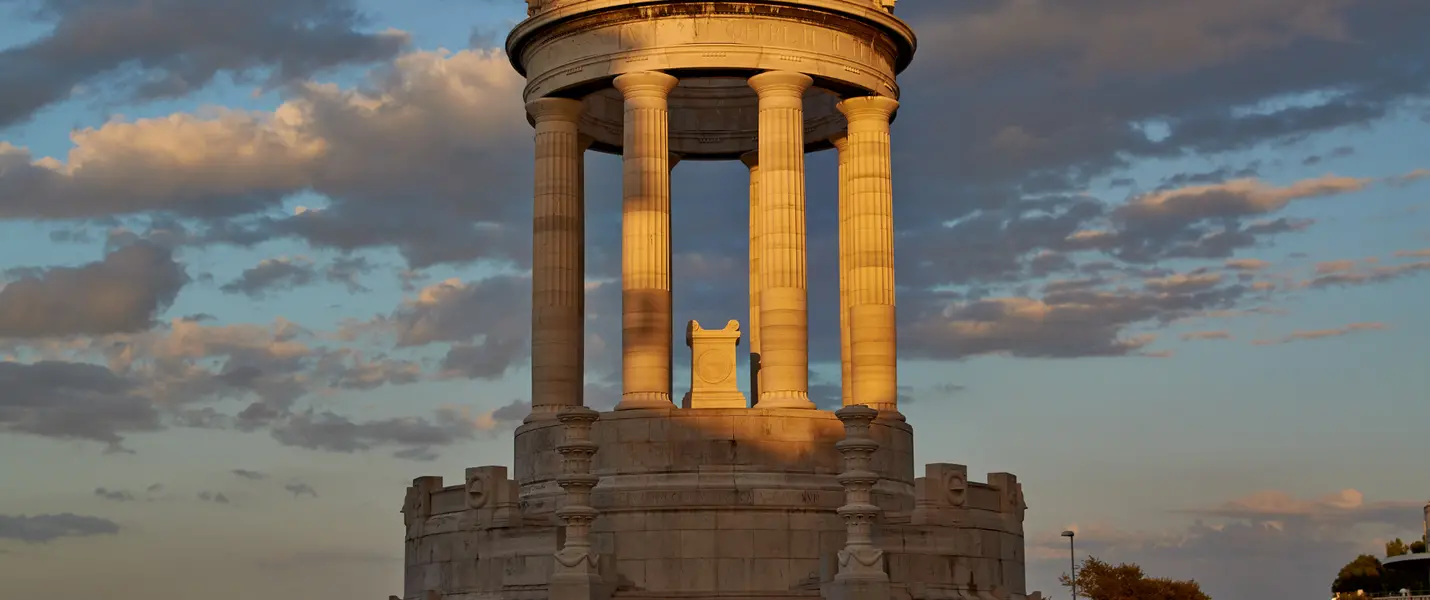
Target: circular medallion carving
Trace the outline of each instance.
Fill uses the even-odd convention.
[[[468,506],[472,508],[480,508],[485,505],[488,499],[487,487],[485,478],[477,473],[469,476],[466,488],[468,500]]]
[[[712,384],[717,384],[726,381],[733,373],[735,366],[734,358],[727,352],[719,350],[706,350],[697,357],[695,372],[702,381]]]
[[[945,479],[945,488],[948,502],[953,506],[958,507],[964,505],[967,488],[967,483],[966,474],[958,471],[953,471],[948,473]]]

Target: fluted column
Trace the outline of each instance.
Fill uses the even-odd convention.
[[[759,244],[760,270],[760,296],[761,390],[757,403],[760,408],[815,408],[808,396],[808,315],[803,122],[803,94],[813,80],[802,73],[773,71],[750,77],[749,84],[759,96],[758,127],[760,226]]]
[[[584,105],[578,100],[558,98],[542,98],[529,103],[526,108],[535,120],[535,167],[532,274],[532,411],[526,421],[552,418],[565,407],[583,405],[584,348],[584,151],[591,141],[578,133],[577,124]]]
[[[614,85],[624,96],[622,266],[622,354],[623,395],[617,410],[671,407],[672,314],[670,236],[670,163],[667,97],[678,81],[674,76],[657,72],[638,72],[621,75],[614,80]]]
[[[758,152],[752,151],[741,156],[741,160],[749,170],[750,183],[749,190],[749,309],[749,369],[751,397],[757,404],[761,387],[759,383],[760,373],[761,350],[760,339],[760,272],[759,243],[761,215],[759,197],[760,176]]]
[[[845,173],[841,183],[847,185],[848,193],[841,192],[841,204],[849,203],[847,212],[841,205],[840,238],[849,240],[846,252],[842,253],[840,269],[846,282],[853,396],[851,400],[901,419],[897,409],[898,382],[897,375],[892,171],[890,148],[890,119],[898,104],[896,100],[880,96],[846,99],[837,106],[848,120]]]
[[[848,137],[841,134],[831,140],[838,154],[838,193],[838,270],[841,381],[841,406],[849,406],[854,404],[849,319],[849,294],[845,266],[851,263],[849,255],[850,237],[847,223],[851,206],[848,196],[851,190],[847,179],[848,145]]]

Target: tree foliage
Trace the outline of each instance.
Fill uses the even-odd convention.
[[[1392,541],[1386,543],[1385,546],[1386,557],[1388,558],[1407,554],[1410,550],[1406,543],[1399,538],[1397,538]]]
[[[1078,569],[1076,580],[1079,596],[1096,600],[1211,600],[1195,581],[1148,577],[1138,565],[1129,563],[1120,564],[1115,566],[1093,557],[1087,557]],[[1060,577],[1063,587],[1072,587],[1073,580],[1066,574]]]
[[[1384,571],[1381,561],[1370,554],[1363,554],[1358,556],[1342,568],[1333,583],[1332,588],[1332,593],[1353,593],[1363,590],[1368,593],[1382,591]]]
[[[1427,546],[1425,541],[1418,540],[1413,542],[1409,546],[1409,552],[1416,554],[1422,554],[1427,552]]]

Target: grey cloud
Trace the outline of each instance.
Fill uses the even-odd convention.
[[[140,395],[135,382],[117,375],[106,367],[91,364],[47,361],[31,364],[0,362],[0,388],[6,391],[0,398],[0,430],[64,439],[90,440],[106,443],[111,450],[122,449],[122,433],[153,431],[161,428],[159,414],[149,398]]]
[[[319,497],[318,496],[317,492],[308,484],[301,482],[294,482],[285,484],[284,489],[293,494],[295,498],[305,495],[315,498]]]
[[[94,489],[94,496],[107,500],[124,502],[136,500],[134,494],[126,490],[112,490],[102,487]]]
[[[218,504],[230,504],[229,498],[224,494],[220,492],[202,491],[197,494],[197,498],[201,501]]]
[[[260,76],[268,88],[347,63],[373,62],[394,56],[407,41],[404,35],[362,33],[363,17],[345,0],[166,0],[158,4],[91,0],[42,0],[32,16],[55,25],[49,34],[32,42],[0,51],[0,88],[8,91],[0,101],[0,128],[23,120],[39,109],[64,99],[77,87],[113,80],[136,100],[177,97],[207,86],[221,72],[243,79]]]
[[[314,266],[310,260],[300,257],[293,258],[282,257],[273,259],[264,259],[258,265],[244,270],[240,276],[229,283],[220,287],[222,292],[234,294],[244,294],[252,298],[259,298],[269,291],[287,289],[310,284],[315,276]]]
[[[441,363],[441,371],[444,376],[494,380],[525,360],[530,337],[530,279],[525,277],[498,275],[470,282],[450,280],[429,286],[421,291],[416,298],[405,302],[389,315],[345,325],[342,334],[349,337],[373,335],[389,338],[399,349],[443,342],[452,344]]]
[[[263,260],[253,267],[246,269],[234,280],[219,288],[226,293],[247,295],[252,298],[261,298],[270,292],[286,290],[315,283],[320,280],[345,286],[352,294],[368,290],[358,281],[358,277],[371,271],[373,267],[365,258],[358,256],[338,257],[328,265],[320,266],[305,257],[282,257]]]
[[[241,478],[249,480],[262,480],[266,478],[266,474],[259,472],[243,469],[232,469],[231,473]]]
[[[0,539],[10,539],[32,544],[45,543],[68,537],[85,537],[117,534],[121,527],[115,522],[105,518],[68,513],[29,515],[0,515]]]
[[[330,412],[317,413],[309,411],[292,415],[272,427],[271,434],[280,444],[310,449],[349,453],[367,450],[382,446],[400,446],[401,458],[436,457],[428,449],[433,446],[443,446],[470,439],[475,435],[476,427],[471,420],[449,409],[442,409],[431,419],[409,417],[357,422]],[[416,455],[409,451],[420,449]]]
[[[1091,356],[1125,356],[1144,349],[1156,335],[1134,331],[1139,326],[1156,326],[1184,316],[1231,307],[1248,291],[1244,286],[1219,284],[1218,280],[1177,277],[1152,280],[1145,291],[1120,288],[1105,289],[1083,288],[1045,290],[1041,298],[1009,297],[969,301],[945,300],[933,295],[916,298],[912,303],[920,312],[906,311],[901,330],[902,356],[935,360],[963,358],[983,354],[1006,354],[1019,357],[1064,358]]]
[[[156,315],[170,305],[188,279],[181,265],[175,262],[170,251],[147,244],[137,243],[111,252],[102,261],[77,267],[59,267],[35,270],[0,289],[0,337],[32,338],[49,336],[88,335],[141,331],[150,327]]]

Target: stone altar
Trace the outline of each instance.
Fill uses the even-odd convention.
[[[1022,486],[1012,474],[995,473],[976,483],[961,464],[934,463],[915,474],[912,428],[898,409],[892,186],[889,126],[898,108],[896,75],[909,64],[917,44],[912,29],[893,15],[894,0],[528,0],[528,16],[507,38],[507,54],[528,83],[524,93],[535,139],[531,413],[515,434],[515,466],[474,467],[457,486],[436,477],[417,477],[405,495],[405,600],[809,599],[872,600],[1026,600],[1024,557]],[[695,375],[689,401],[673,404],[670,233],[670,169],[689,160],[741,160],[749,170],[750,305],[748,402],[735,387],[738,322],[716,331],[688,329]],[[584,154],[589,150],[623,156],[622,314],[622,399],[613,411],[597,412],[584,406]],[[842,409],[818,410],[810,400],[806,271],[804,155],[827,149],[838,153]]]

